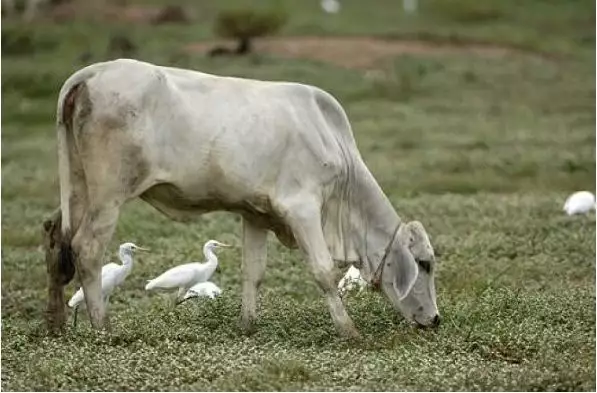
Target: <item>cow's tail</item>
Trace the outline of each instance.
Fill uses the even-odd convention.
[[[79,96],[83,91],[87,92],[86,81],[95,75],[104,68],[106,63],[97,63],[82,69],[71,76],[63,85],[59,94],[57,109],[57,138],[60,186],[60,204],[62,217],[61,222],[61,240],[59,259],[59,268],[64,285],[71,281],[75,273],[75,255],[73,251],[71,242],[79,223],[73,223],[71,216],[71,202],[86,200],[86,195],[74,195],[81,187],[73,187],[73,181],[80,180],[84,174],[75,143],[74,126],[75,111]],[[74,178],[73,173],[76,173],[78,178]]]

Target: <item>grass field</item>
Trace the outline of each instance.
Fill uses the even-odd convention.
[[[2,22],[2,390],[489,390],[595,390],[595,215],[568,217],[560,210],[568,193],[581,189],[595,190],[595,4],[591,1],[438,0],[426,2],[416,19],[402,14],[399,1],[345,1],[338,16],[323,15],[317,2],[269,1],[288,10],[291,18],[281,35],[288,37],[304,35],[347,36],[370,35],[464,46],[468,41],[514,48],[495,55],[463,51],[411,53],[393,56],[377,65],[374,72],[306,59],[261,54],[244,58],[213,59],[180,50],[184,45],[212,38],[211,25],[218,8],[239,2],[194,2],[196,22],[190,26],[40,21],[30,27]],[[47,294],[40,225],[59,203],[54,114],[58,89],[67,76],[82,65],[76,59],[86,50],[102,61],[110,34],[126,31],[139,46],[138,59],[221,74],[314,84],[329,91],[344,104],[365,161],[403,219],[423,221],[440,256],[437,275],[438,304],[445,321],[436,331],[413,330],[380,294],[371,292],[347,297],[347,308],[365,339],[357,344],[337,337],[326,306],[299,253],[288,250],[270,236],[268,268],[261,292],[260,320],[256,334],[245,338],[236,327],[240,313],[240,218],[223,212],[206,215],[191,224],[173,223],[139,200],[126,205],[107,256],[114,261],[118,244],[131,240],[154,251],[138,256],[132,275],[112,298],[110,333],[92,331],[86,319],[60,339],[46,337],[42,318]],[[220,254],[221,270],[213,280],[225,290],[216,301],[190,301],[172,310],[165,295],[145,295],[143,283],[171,266],[202,257],[201,246],[211,237],[238,246]],[[67,287],[67,297],[76,289],[75,281]]]

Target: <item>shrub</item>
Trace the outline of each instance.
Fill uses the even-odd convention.
[[[236,51],[237,54],[243,54],[251,52],[251,40],[254,38],[274,34],[284,25],[287,19],[286,14],[275,11],[261,11],[246,9],[233,10],[223,11],[218,15],[215,26],[215,33],[219,36],[226,38],[232,38],[237,40],[238,44]]]
[[[2,28],[1,38],[2,52],[3,55],[28,55],[37,52],[54,49],[58,43],[53,37],[36,35],[32,28],[25,26],[7,26]]]
[[[482,23],[501,19],[504,15],[504,11],[499,7],[499,3],[488,1],[466,0],[442,0],[431,2],[428,6],[433,14],[441,18],[448,19],[461,23]]]

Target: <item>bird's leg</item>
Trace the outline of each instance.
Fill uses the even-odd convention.
[[[106,296],[103,300],[104,300],[104,309],[105,313],[104,320],[104,326],[107,331],[111,331],[112,330],[111,325],[109,312],[108,311],[110,296]]]
[[[177,292],[176,296],[173,299],[173,307],[175,307],[184,301],[182,299],[186,292],[186,288],[180,287]]]
[[[78,310],[78,306],[74,308],[73,325],[73,329],[76,329],[77,321]]]
[[[176,302],[176,306],[177,306],[187,301],[189,299],[185,299],[183,294],[182,298],[179,293],[179,295],[177,297]],[[185,294],[187,293],[185,292],[184,292]]]

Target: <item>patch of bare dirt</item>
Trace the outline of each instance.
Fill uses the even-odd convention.
[[[477,44],[458,44],[440,43],[418,40],[400,40],[369,37],[305,37],[283,37],[267,38],[255,40],[254,46],[255,52],[272,54],[284,58],[300,58],[314,60],[355,69],[368,69],[375,68],[380,62],[402,54],[434,55],[441,54],[469,54],[478,56],[497,57],[507,56],[520,51],[510,48],[500,47]],[[189,52],[206,54],[216,46],[224,45],[233,48],[234,44],[230,42],[219,40],[188,44],[184,49]]]
[[[91,19],[108,20],[114,22],[120,22],[138,24],[182,23],[188,23],[191,19],[191,15],[183,8],[179,6],[166,6],[162,7],[150,6],[130,6],[108,5],[97,8],[92,2],[84,5],[73,3],[68,3],[57,5],[51,10],[49,14],[52,19],[59,22],[64,21],[80,19]]]

